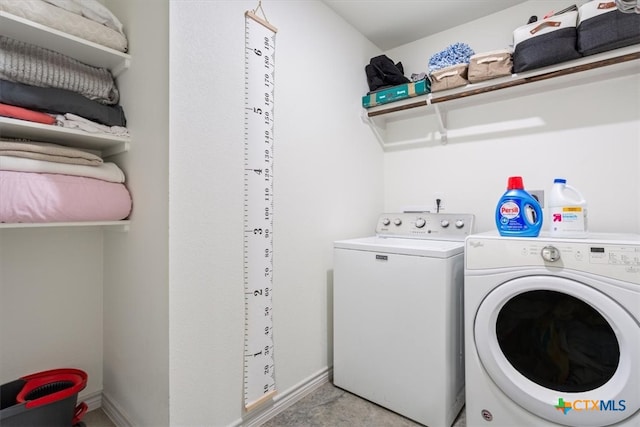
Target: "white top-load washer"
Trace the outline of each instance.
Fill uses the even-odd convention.
[[[640,426],[640,235],[606,234],[592,233],[585,239],[554,239],[544,232],[537,238],[500,237],[496,231],[469,236],[466,241],[464,298],[465,302],[466,418],[467,427],[513,427],[572,426],[577,427]]]
[[[464,404],[463,311],[462,307],[464,239],[473,232],[474,216],[470,214],[427,213],[388,213],[379,217],[375,236],[334,242],[334,279],[333,294],[334,366],[333,376],[335,385],[425,425],[450,427]]]

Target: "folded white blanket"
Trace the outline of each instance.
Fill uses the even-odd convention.
[[[124,35],[122,23],[118,19],[110,10],[96,0],[44,0],[44,1],[73,13],[77,14],[115,30]]]
[[[79,129],[91,133],[100,133],[123,137],[129,137],[129,132],[126,127],[118,126],[111,126],[103,125],[71,113],[67,113],[63,115],[56,115],[56,125],[72,129]]]
[[[119,32],[99,23],[41,0],[0,0],[0,10],[8,13],[81,38],[123,52],[127,52],[127,38]]]
[[[99,165],[103,163],[103,159],[95,154],[72,148],[50,143],[26,141],[0,140],[0,155],[5,156],[20,157],[53,162],[94,166]]]
[[[125,177],[124,172],[114,163],[106,162],[98,166],[93,166],[81,165],[58,163],[40,160],[7,156],[0,156],[0,170],[22,172],[46,173],[88,177],[116,183],[125,183]]]

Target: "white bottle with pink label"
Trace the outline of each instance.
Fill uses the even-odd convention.
[[[568,185],[566,179],[560,178],[556,178],[550,192],[548,202],[549,210],[549,214],[548,218],[550,235],[554,237],[569,238],[583,238],[587,237],[588,229],[587,202],[581,193],[574,187]]]

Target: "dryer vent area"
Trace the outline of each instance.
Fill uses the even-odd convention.
[[[586,392],[597,388],[608,382],[613,376],[619,364],[620,354],[619,343],[613,330],[605,318],[595,309],[585,302],[565,293],[547,290],[537,290],[522,293],[510,299],[500,310],[496,324],[496,332],[501,350],[512,365],[523,375],[532,381],[544,387],[562,392]]]

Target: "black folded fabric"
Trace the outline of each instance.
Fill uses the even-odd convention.
[[[53,88],[44,88],[17,83],[4,80],[0,80],[0,102],[16,106],[54,114],[72,113],[98,123],[109,126],[119,126],[126,127],[126,119],[121,105],[105,105],[87,98],[75,92],[63,89]]]
[[[404,70],[401,61],[396,64],[389,58],[385,55],[381,55],[370,59],[370,64],[365,66],[365,71],[369,88],[371,92],[387,87],[408,83],[411,81],[408,78],[404,76]]]

